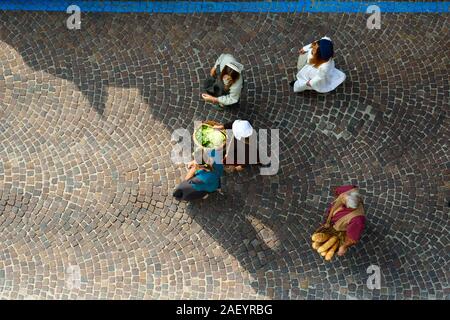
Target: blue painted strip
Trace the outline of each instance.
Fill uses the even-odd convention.
[[[366,13],[367,7],[373,4],[380,7],[381,12],[390,13],[449,13],[450,2],[400,2],[376,1],[342,2],[338,0],[309,0],[268,2],[264,1],[252,2],[231,2],[173,1],[169,2],[159,1],[154,2],[146,1],[118,1],[84,0],[0,0],[0,10],[17,11],[52,11],[65,12],[70,5],[78,5],[83,12],[139,13],[175,13],[179,14],[202,13],[238,12],[259,13],[298,13],[302,12],[321,13]]]

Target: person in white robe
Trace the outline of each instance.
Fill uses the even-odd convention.
[[[298,72],[295,80],[290,83],[291,86],[294,92],[301,92],[307,90],[314,90],[320,93],[324,93],[332,91],[344,81],[346,76],[343,72],[335,68],[333,44],[330,38],[324,37],[308,45],[299,50],[299,56],[297,66]]]

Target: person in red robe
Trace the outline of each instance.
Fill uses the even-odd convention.
[[[365,226],[365,217],[363,203],[362,199],[358,191],[358,187],[353,185],[347,185],[336,188],[335,193],[336,198],[330,205],[327,211],[327,220],[325,224],[327,227],[332,226],[336,230],[345,232],[345,239],[344,243],[340,245],[338,252],[338,256],[343,256],[349,247],[357,243],[360,238]]]

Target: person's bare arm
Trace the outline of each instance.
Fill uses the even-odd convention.
[[[185,177],[185,180],[188,180],[192,178],[193,176],[194,178],[195,172],[197,170],[197,166],[192,166]]]
[[[213,78],[216,74],[216,67],[215,65],[212,69],[211,67],[210,74]]]
[[[339,248],[338,255],[341,256],[342,256],[346,253],[347,249],[357,243],[353,240],[347,236],[345,238],[344,244],[342,244]]]
[[[218,104],[218,98],[215,97],[205,93],[204,94],[203,92],[202,97],[205,101],[215,104]]]
[[[196,161],[194,160],[190,161],[187,165],[189,170],[190,169],[192,168],[192,167],[197,165]]]
[[[305,46],[300,49],[299,49],[298,53],[300,54],[304,54],[308,52],[307,51],[311,49],[312,45],[312,44],[312,43]]]

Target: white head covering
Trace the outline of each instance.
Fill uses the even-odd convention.
[[[246,138],[252,135],[253,131],[253,129],[251,125],[248,121],[244,120],[237,120],[233,122],[232,126],[232,130],[234,135],[236,139],[241,140],[242,138]]]
[[[225,65],[229,67],[239,73],[241,73],[243,69],[243,65],[241,63],[234,61],[232,61],[225,64]]]

